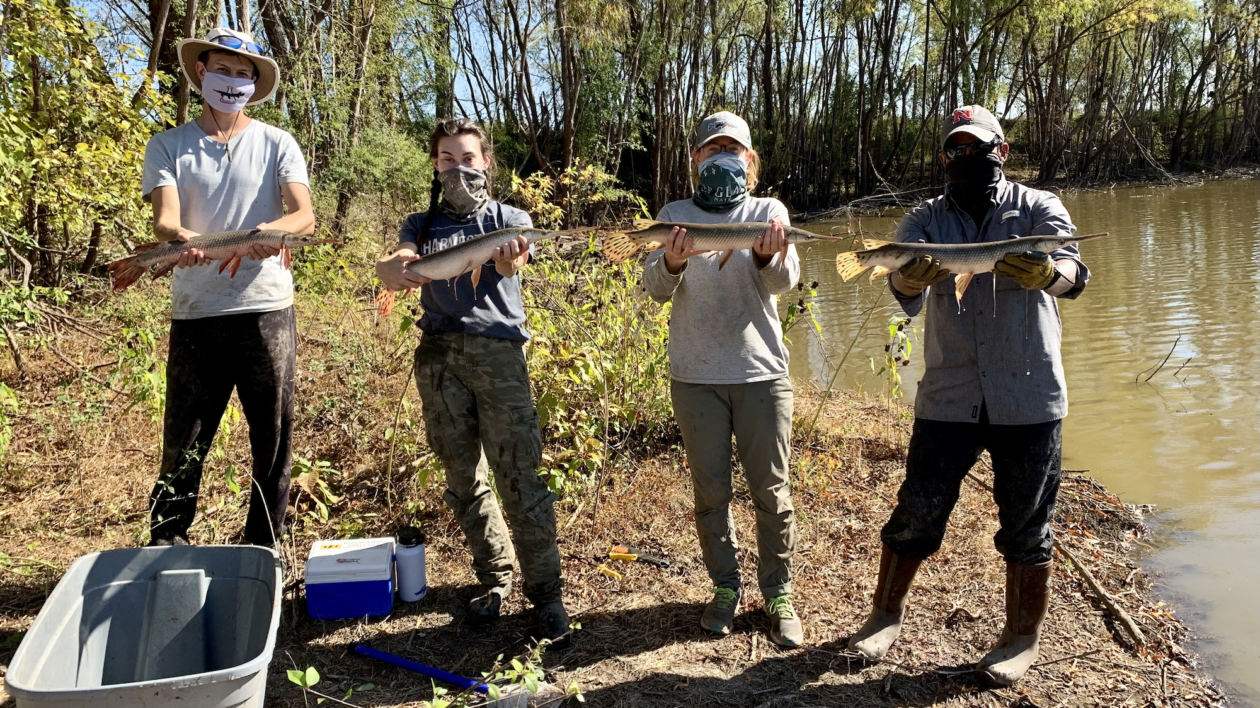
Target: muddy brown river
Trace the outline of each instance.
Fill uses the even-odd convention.
[[[1198,186],[1132,188],[1064,194],[1063,199],[1081,233],[1110,231],[1111,237],[1081,245],[1083,258],[1094,273],[1087,289],[1077,301],[1061,301],[1064,361],[1071,405],[1064,432],[1064,468],[1086,470],[1129,503],[1156,505],[1154,549],[1144,551],[1143,564],[1160,575],[1159,590],[1196,634],[1195,648],[1207,661],[1209,670],[1235,690],[1239,703],[1260,704],[1260,464],[1260,180],[1214,181]],[[827,245],[803,253],[803,281],[821,281],[817,300],[821,337],[802,322],[790,331],[793,376],[827,383],[853,343],[835,385],[886,394],[891,383],[875,372],[882,366],[889,316],[901,313],[884,289],[861,279],[844,284],[834,270],[836,249]],[[891,240],[896,217],[809,223],[810,230]],[[916,336],[910,365],[900,370],[905,400],[912,401],[922,366]],[[922,331],[921,315],[912,323]]]

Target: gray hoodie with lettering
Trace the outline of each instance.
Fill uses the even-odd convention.
[[[788,375],[788,356],[777,310],[777,295],[791,291],[800,277],[800,262],[794,245],[789,247],[785,258],[777,256],[763,268],[759,268],[750,249],[736,252],[720,272],[717,259],[700,256],[690,258],[678,275],[671,275],[664,265],[664,248],[651,252],[644,265],[644,288],[655,301],[673,303],[670,324],[669,354],[672,379],[691,384],[743,384],[777,379]],[[787,208],[775,198],[750,198],[729,212],[715,213],[701,209],[689,199],[667,204],[657,216],[657,221],[683,223],[729,223],[777,221],[789,225]]]

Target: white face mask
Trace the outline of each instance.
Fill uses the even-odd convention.
[[[253,79],[237,78],[225,76],[215,73],[207,73],[202,80],[202,88],[201,93],[211,107],[218,111],[226,113],[232,113],[242,110],[255,92],[255,83]]]

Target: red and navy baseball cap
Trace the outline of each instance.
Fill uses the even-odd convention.
[[[1005,142],[1004,133],[996,117],[985,107],[977,105],[968,105],[956,109],[945,117],[942,134],[941,146],[944,147],[955,133],[965,132],[984,142],[989,142],[995,137],[1001,138],[1001,142]]]

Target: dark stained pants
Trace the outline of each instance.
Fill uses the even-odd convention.
[[[247,543],[270,546],[283,533],[290,488],[291,440],[293,426],[296,325],[293,307],[270,312],[229,315],[172,322],[167,370],[167,386],[163,437],[164,443],[160,478],[151,495],[151,537],[157,540],[186,535],[194,520],[205,457],[211,448],[221,418],[235,387],[249,428],[253,467],[250,502],[245,532]]]
[[[987,410],[982,409],[979,423],[944,422],[915,418],[906,467],[906,478],[898,493],[898,504],[881,533],[882,541],[901,557],[914,560],[926,559],[940,548],[950,514],[959,498],[961,483],[984,449],[990,452],[994,469],[994,500],[998,506],[1000,527],[994,538],[995,546],[1008,562],[1028,565],[1049,562],[1054,537],[1050,524],[1060,483],[1061,463],[1061,420],[1029,425],[993,425],[988,422]]]

